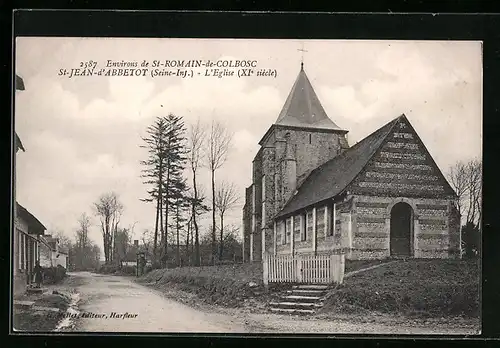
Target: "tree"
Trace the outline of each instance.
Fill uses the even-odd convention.
[[[193,194],[191,198],[191,211],[190,224],[192,223],[194,234],[194,265],[199,267],[200,263],[199,236],[199,227],[197,221],[197,212],[202,204],[202,200],[199,199],[199,195],[197,181],[197,175],[201,162],[202,147],[206,137],[206,133],[198,118],[196,124],[190,124],[188,138],[188,155],[187,159],[189,163],[192,174],[192,184]]]
[[[224,217],[225,213],[236,205],[239,201],[239,197],[236,189],[234,184],[230,183],[222,182],[217,188],[215,198],[215,206],[220,219],[220,223],[219,254],[219,260],[223,260],[224,236]]]
[[[115,260],[119,263],[125,259],[131,243],[131,237],[130,230],[126,228],[121,228],[116,232],[115,241]]]
[[[216,215],[215,198],[216,194],[215,181],[215,174],[217,170],[221,168],[224,163],[226,162],[232,138],[232,134],[228,131],[226,127],[213,119],[211,126],[206,142],[206,152],[207,150],[206,159],[207,163],[206,164],[211,174],[212,202],[212,262],[215,262],[217,252],[216,245]]]
[[[123,206],[120,201],[116,193],[112,192],[101,195],[94,204],[95,215],[98,216],[100,220],[101,228],[103,239],[105,261],[106,265],[112,263],[113,243],[113,235],[117,230],[119,221],[123,210]]]
[[[450,183],[456,194],[457,198],[455,202],[456,207],[459,215],[462,216],[463,210],[463,201],[465,196],[467,192],[467,185],[468,185],[466,177],[467,165],[461,161],[459,161],[450,167],[449,171],[448,176]]]
[[[480,240],[482,209],[481,201],[482,189],[482,164],[480,160],[474,159],[468,162],[458,162],[451,166],[448,172],[448,178],[457,196],[456,205],[457,211],[461,218],[462,250],[465,251],[466,256],[476,256],[480,249]]]
[[[185,141],[186,141],[184,124],[181,117],[169,114],[166,119],[168,129],[165,149],[166,177],[163,183],[163,196],[165,220],[164,254],[162,258],[165,267],[167,263],[168,243],[168,226],[169,210],[170,204],[174,204],[179,199],[180,191],[185,191],[186,187],[183,172],[185,167],[187,151]]]
[[[151,197],[141,200],[147,202],[156,202],[155,222],[153,248],[153,262],[156,263],[158,254],[158,237],[160,233],[160,240],[164,240],[163,219],[163,190],[166,168],[165,154],[167,150],[166,146],[168,143],[168,125],[165,117],[157,117],[152,125],[147,128],[147,137],[142,138],[146,145],[141,145],[142,148],[146,148],[148,152],[148,159],[140,162],[145,168],[142,172],[142,177],[147,179],[144,183],[154,187],[146,192]]]

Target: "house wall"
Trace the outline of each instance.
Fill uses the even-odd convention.
[[[15,220],[14,247],[14,260],[13,264],[14,268],[13,273],[14,277],[13,281],[13,285],[14,296],[18,296],[26,291],[27,283],[27,270],[26,272],[27,258],[26,252],[28,249],[28,237],[21,232],[28,233],[28,224],[21,218],[17,217]]]

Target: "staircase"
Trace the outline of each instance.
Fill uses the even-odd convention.
[[[283,314],[301,314],[305,315],[310,314],[314,314],[317,310],[323,306],[324,299],[329,289],[329,285],[297,285],[293,286],[291,290],[287,290],[284,294],[281,295],[277,301],[270,302],[270,311],[274,313]]]

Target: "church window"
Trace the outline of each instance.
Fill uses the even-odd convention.
[[[294,217],[294,239],[295,241],[299,241],[301,238],[301,225],[302,227],[301,220],[301,216],[299,215],[295,216]]]
[[[313,231],[313,215],[312,211],[308,211],[306,215],[306,227],[307,225],[306,234],[306,238],[309,236],[311,236]]]
[[[307,239],[307,234],[308,236],[307,229],[307,214],[303,214],[302,216],[301,214],[301,239],[302,241],[306,241]]]
[[[336,205],[335,203],[331,205],[331,214],[329,214],[328,221],[329,219],[328,234],[329,236],[333,236],[334,234],[335,227],[336,213]]]
[[[291,237],[291,226],[292,220],[293,219],[290,218],[286,219],[285,226],[284,243],[282,244],[287,244]]]
[[[322,208],[317,210],[316,218],[317,224],[317,229],[316,227],[317,234],[317,238],[320,238],[325,236],[325,221],[324,217],[325,213],[325,208]]]
[[[309,134],[309,144],[313,143],[312,142],[312,134]]]

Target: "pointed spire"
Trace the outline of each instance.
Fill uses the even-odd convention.
[[[327,115],[316,94],[303,68],[303,62],[301,62],[301,69],[296,80],[278,117],[275,124],[313,128],[334,129],[341,130]]]

